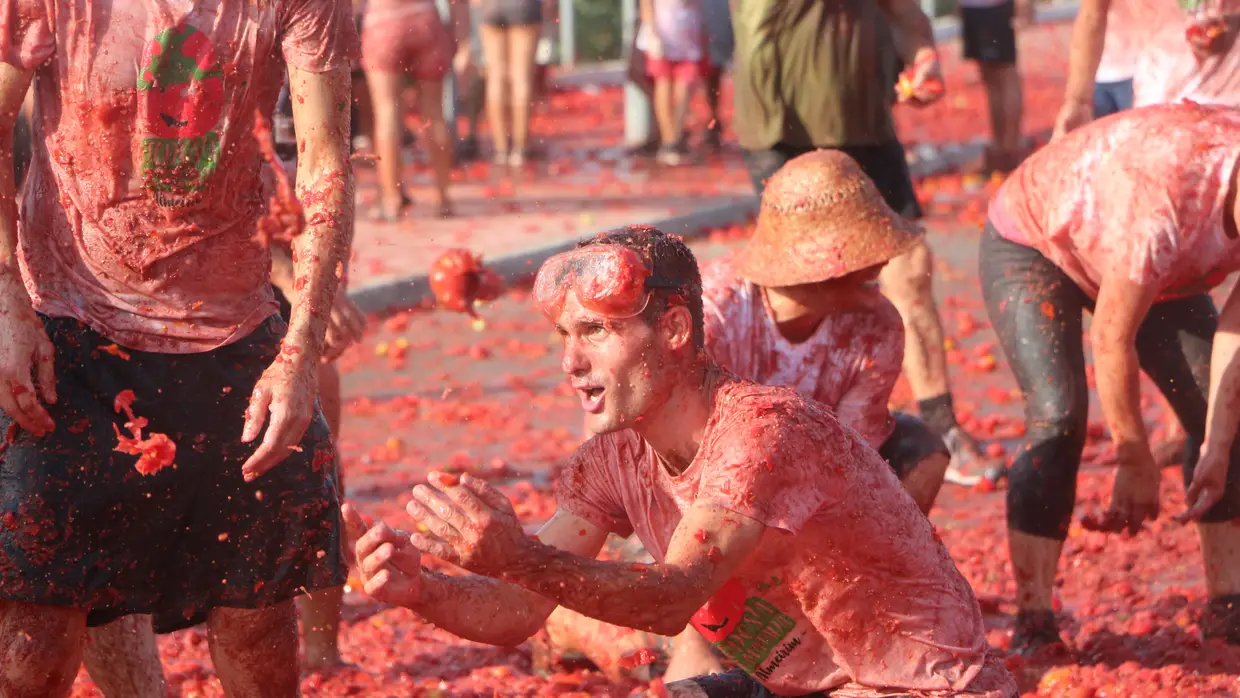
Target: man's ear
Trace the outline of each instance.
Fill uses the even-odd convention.
[[[679,304],[673,304],[666,309],[660,318],[659,322],[660,334],[669,348],[674,351],[687,347],[692,343],[693,323],[691,314],[686,306]]]

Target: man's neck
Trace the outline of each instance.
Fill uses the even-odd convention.
[[[825,314],[813,310],[790,298],[769,289],[763,289],[769,316],[782,336],[789,342],[800,343],[812,337],[825,318]]]
[[[716,366],[705,361],[696,361],[685,373],[685,378],[677,383],[668,400],[654,413],[645,415],[636,430],[664,461],[675,476],[686,469],[696,456],[710,415],[715,388],[720,372]]]

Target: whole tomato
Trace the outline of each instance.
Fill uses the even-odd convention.
[[[496,275],[482,266],[480,257],[465,249],[451,249],[439,256],[432,264],[429,277],[430,286],[439,307],[456,312],[473,314],[475,300],[493,300],[502,290],[502,280]]]

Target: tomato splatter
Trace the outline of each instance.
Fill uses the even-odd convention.
[[[135,416],[132,407],[135,397],[134,391],[126,389],[118,393],[114,399],[114,410],[119,413],[124,412],[129,419],[124,425],[130,432],[130,436],[123,435],[117,426],[112,424],[119,442],[113,451],[140,456],[134,468],[142,475],[150,475],[175,464],[176,444],[164,433],[152,433],[144,440],[142,431],[148,424],[147,418]]]

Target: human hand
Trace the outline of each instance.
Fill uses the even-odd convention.
[[[898,99],[902,102],[908,102],[920,107],[924,107],[942,98],[946,93],[937,52],[932,48],[922,48],[916,54],[913,65],[901,74],[897,85]]]
[[[264,372],[255,386],[247,409],[241,439],[244,444],[256,440],[270,413],[270,418],[264,438],[256,450],[242,466],[244,481],[251,482],[282,461],[300,442],[316,413],[318,357],[302,345],[286,337],[275,360]]]
[[[374,599],[399,606],[412,607],[420,601],[422,585],[421,553],[412,543],[407,534],[393,529],[381,522],[369,528],[359,513],[348,503],[342,507],[347,537],[355,556],[356,567],[363,582],[363,591]]]
[[[54,366],[55,350],[33,308],[24,286],[13,270],[0,270],[0,337],[4,338],[0,343],[0,409],[23,429],[37,436],[41,436],[55,429],[55,423],[39,399],[52,405],[57,401]]]
[[[325,346],[322,362],[328,363],[336,360],[351,346],[362,340],[367,326],[366,318],[361,311],[341,288],[336,294],[328,321],[328,325],[325,340]]]
[[[1051,140],[1053,141],[1061,138],[1068,133],[1092,121],[1094,116],[1092,103],[1085,103],[1072,100],[1067,100],[1058,112]]]
[[[411,535],[411,542],[422,551],[478,574],[494,577],[511,568],[522,556],[522,551],[530,542],[508,498],[479,478],[464,475],[459,478],[449,474],[433,472],[428,478],[429,485],[419,485],[413,489],[414,498],[406,507],[407,513],[419,523],[418,531]]]
[[[1221,453],[1207,450],[1203,445],[1194,470],[1193,477],[1185,494],[1186,510],[1173,518],[1180,523],[1199,520],[1211,507],[1221,499],[1226,489],[1230,461],[1228,449],[1223,449]]]
[[[1086,529],[1113,533],[1124,532],[1132,536],[1140,531],[1144,522],[1156,520],[1159,514],[1160,499],[1161,472],[1155,464],[1147,447],[1132,454],[1121,454],[1112,489],[1110,507],[1099,517],[1086,515],[1082,520],[1082,524]]]

